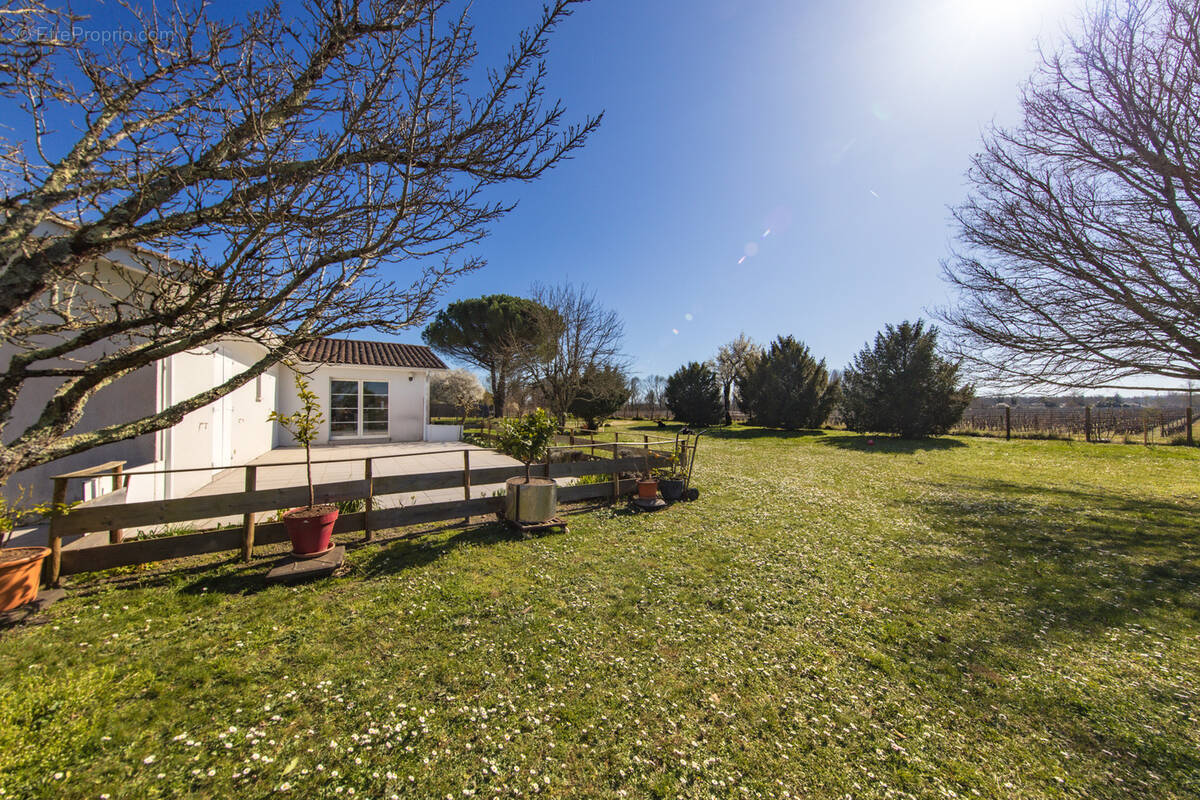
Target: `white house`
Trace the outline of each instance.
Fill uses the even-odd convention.
[[[294,445],[289,433],[267,418],[274,409],[288,415],[300,407],[293,376],[303,373],[318,397],[324,421],[316,444],[357,444],[375,442],[442,441],[457,439],[461,432],[457,426],[429,425],[430,374],[448,368],[427,346],[345,339],[320,339],[299,349],[300,361],[272,369],[210,405],[193,412],[169,429],[105,446],[18,473],[5,491],[15,493],[17,486],[26,486],[37,497],[48,496],[52,476],[112,460],[127,461],[127,474],[185,469],[194,471],[148,475],[130,480],[127,502],[186,496],[210,481],[223,468],[242,465],[274,448]],[[97,394],[87,407],[79,429],[133,419],[158,411],[219,384],[258,361],[264,348],[255,342],[231,340],[170,357],[123,379]],[[87,499],[108,489],[107,477],[72,485],[70,500]]]
[[[183,497],[209,482],[220,469],[243,465],[273,448],[292,445],[291,435],[267,418],[273,409],[289,415],[299,404],[294,383],[295,371],[306,375],[320,402],[324,420],[318,444],[458,439],[461,432],[454,426],[429,426],[429,386],[431,373],[448,368],[427,346],[345,339],[320,339],[300,348],[296,363],[277,366],[210,405],[189,414],[172,428],[94,449],[18,473],[2,490],[12,499],[23,485],[38,500],[49,500],[53,476],[115,460],[126,461],[126,473],[132,473],[127,500],[131,501]],[[232,339],[168,357],[126,376],[93,395],[76,430],[85,431],[150,415],[220,384],[257,362],[266,351],[260,342]],[[46,381],[22,388],[8,431],[21,431],[36,418],[56,386]],[[114,285],[127,273],[144,272],[146,253],[134,259],[119,251],[98,260],[95,268],[109,274]],[[87,499],[105,489],[112,479],[71,483],[69,500]],[[0,367],[11,357],[11,347],[0,344]],[[138,476],[142,473],[182,469],[192,471]]]

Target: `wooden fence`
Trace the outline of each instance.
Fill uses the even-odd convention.
[[[50,518],[50,556],[46,562],[45,581],[55,586],[63,575],[240,549],[243,560],[250,560],[255,546],[288,541],[283,522],[257,523],[257,514],[308,505],[308,485],[256,489],[256,471],[273,465],[244,465],[245,491],[125,504],[120,491]],[[526,474],[523,466],[471,468],[469,448],[461,450],[463,457],[463,469],[414,474],[377,475],[374,462],[413,454],[322,460],[313,464],[363,462],[363,478],[315,485],[317,503],[362,500],[366,511],[339,515],[334,533],[362,531],[368,541],[380,530],[457,519],[469,524],[471,517],[496,513],[503,508],[504,497],[471,497],[472,487],[495,484]],[[590,443],[583,448],[610,452],[609,459],[580,454],[580,460],[556,461],[554,456],[581,446],[554,447],[548,460],[533,466],[534,474],[558,479],[597,475],[611,476],[609,481],[558,487],[559,500],[566,503],[597,498],[616,498],[636,490],[636,481],[621,476],[666,464],[670,457],[664,449],[674,447],[673,440],[647,440],[637,443]],[[242,515],[240,527],[207,530],[188,534],[122,541],[122,531],[129,528],[155,526]],[[388,508],[373,508],[375,497],[452,488],[462,488],[463,499]],[[68,481],[113,474],[114,487],[128,485],[129,474],[121,472],[121,461],[54,477],[54,498],[65,498]],[[63,550],[62,537],[109,531],[110,544]],[[158,473],[195,470],[163,470]]]
[[[1076,437],[1091,441],[1109,441],[1121,437],[1132,437],[1148,443],[1183,435],[1188,444],[1192,443],[1192,407],[1162,408],[1120,408],[1082,407],[1060,408],[1014,407],[1000,407],[968,409],[955,431],[1003,435],[1007,437],[1049,435]]]

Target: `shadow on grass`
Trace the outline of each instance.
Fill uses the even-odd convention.
[[[419,536],[415,535],[398,539],[384,546],[366,560],[355,567],[355,576],[367,579],[382,574],[423,567],[461,547],[494,545],[501,542],[561,535],[561,529],[551,529],[524,534],[500,522],[489,522],[484,524],[461,530],[444,537]]]
[[[1086,489],[1035,486],[1002,480],[981,480],[976,483],[929,484],[913,502],[936,533],[929,543],[915,542],[918,552],[901,561],[895,606],[903,606],[911,628],[879,629],[893,653],[930,675],[946,675],[941,689],[960,702],[967,690],[1002,706],[1010,718],[1031,720],[1073,740],[1076,747],[1102,762],[1112,753],[1127,754],[1179,786],[1200,772],[1200,755],[1174,725],[1159,736],[1144,737],[1136,727],[1111,722],[1111,715],[1092,710],[1106,703],[1128,703],[1130,713],[1141,704],[1159,705],[1157,694],[1175,680],[1164,670],[1162,688],[1132,684],[1128,698],[1112,691],[1095,700],[1078,697],[1069,685],[1060,694],[1039,689],[1020,690],[1009,678],[1028,671],[1032,662],[1098,663],[1099,686],[1110,683],[1113,642],[1137,640],[1136,648],[1157,649],[1148,637],[1170,641],[1192,636],[1200,613],[1200,538],[1194,525],[1200,503],[1125,496]],[[1042,687],[1056,685],[1053,676],[1046,676]],[[1083,683],[1094,680],[1081,665]]]
[[[952,536],[956,545],[951,564],[936,556],[913,560],[912,569],[948,578],[940,599],[947,608],[972,603],[1003,604],[1007,621],[1006,639],[1016,644],[1032,644],[1039,632],[1052,627],[1094,632],[1098,628],[1125,624],[1164,603],[1200,617],[1200,539],[1194,523],[1200,508],[1196,503],[1132,497],[1079,489],[1037,487],[1000,480],[987,480],[965,489],[960,485],[935,487],[934,494],[921,496],[921,514],[932,517],[936,528]]]
[[[728,426],[723,425],[704,426],[688,425],[675,421],[665,421],[661,427],[655,421],[646,421],[633,425],[623,426],[617,430],[623,432],[632,432],[673,436],[686,426],[692,433],[704,431],[704,436],[715,438],[735,440],[740,439],[783,438],[817,437],[826,435],[826,431],[819,429],[797,429],[789,430],[768,428],[738,423]]]
[[[955,439],[940,437],[934,437],[923,439],[905,439],[884,435],[847,435],[827,438],[820,440],[820,444],[844,450],[890,454],[911,454],[924,451],[941,451],[967,447],[964,443]]]
[[[736,424],[728,427],[718,427],[710,428],[705,434],[714,438],[734,440],[777,438],[782,439],[817,437],[822,437],[826,435],[826,431],[818,429],[798,429],[790,430],[766,428],[754,426],[744,426]]]

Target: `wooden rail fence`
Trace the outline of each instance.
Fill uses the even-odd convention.
[[[274,465],[245,465],[244,491],[130,503],[118,502],[123,492],[51,517],[49,528],[51,555],[46,562],[45,580],[55,586],[63,575],[238,549],[243,560],[250,560],[255,546],[288,541],[283,522],[256,523],[258,514],[307,505],[308,485],[255,489],[258,470]],[[331,459],[312,463],[363,462],[363,479],[318,484],[314,486],[317,503],[362,500],[366,510],[339,515],[334,533],[362,531],[369,541],[378,530],[456,519],[468,524],[471,517],[493,514],[503,509],[503,496],[471,498],[471,488],[498,483],[526,474],[523,466],[471,468],[469,449],[463,449],[463,469],[414,474],[378,475],[373,462],[406,454],[350,459]],[[636,481],[620,476],[667,463],[669,456],[661,449],[675,444],[670,440],[647,440],[636,443],[588,443],[587,449],[611,450],[611,457],[557,462],[549,459],[532,467],[537,475],[561,479],[605,474],[610,481],[558,487],[558,498],[564,502],[625,495],[636,490]],[[242,526],[163,537],[121,541],[124,529],[242,515]],[[389,508],[373,508],[374,497],[462,487],[464,499]],[[54,496],[59,503],[65,498],[68,481],[113,474],[114,488],[127,485],[131,474],[122,472],[123,462],[111,463],[54,477]],[[109,545],[63,550],[63,537],[109,530]],[[550,448],[554,452],[580,448],[569,446]]]
[[[1181,436],[1189,445],[1193,443],[1193,411],[1191,407],[1138,408],[1128,407],[1109,408],[1088,406],[1064,408],[1019,407],[996,406],[998,407],[968,409],[954,431],[1002,435],[1006,437],[1053,434],[1058,436],[1079,437],[1087,441],[1109,441],[1122,437],[1140,438],[1144,443],[1168,440],[1172,437]]]

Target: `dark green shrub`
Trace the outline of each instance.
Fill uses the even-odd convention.
[[[821,427],[836,407],[839,397],[839,384],[836,378],[831,380],[824,361],[816,361],[806,346],[789,336],[776,338],[765,353],[749,362],[746,372],[737,380],[741,408],[749,413],[754,423],[768,427],[792,429]]]
[[[945,433],[960,421],[973,396],[973,386],[957,386],[958,365],[941,358],[936,352],[937,327],[927,327],[919,319],[915,324],[904,322],[898,326],[889,325],[875,337],[874,345],[865,346],[842,376],[842,415],[847,427],[854,430],[897,434],[905,438],[918,438]]]
[[[592,365],[585,369],[575,398],[570,404],[568,410],[574,415],[584,420],[588,429],[598,430],[606,418],[622,407],[629,397],[628,380],[620,368],[612,366],[597,367]]]
[[[664,393],[666,404],[676,419],[687,423],[699,425],[715,425],[722,420],[721,390],[717,376],[707,364],[693,361],[670,375]]]

